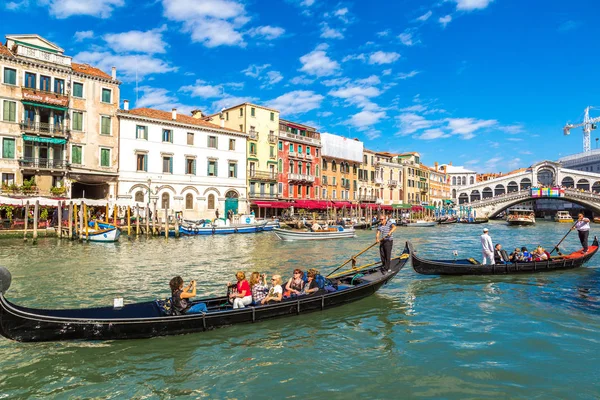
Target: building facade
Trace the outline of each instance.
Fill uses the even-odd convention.
[[[404,203],[403,166],[398,161],[397,155],[387,152],[379,152],[375,154],[376,166],[376,178],[375,182],[379,187],[379,196],[382,200],[382,204],[390,205]]]
[[[114,67],[111,76],[89,65],[74,63],[59,46],[37,35],[8,35],[5,46],[0,45],[0,69],[2,80],[0,84],[0,139],[1,153],[0,166],[3,190],[29,189],[41,195],[60,195],[107,199],[115,196],[118,166],[118,123],[115,116],[119,100],[119,83]]]
[[[376,172],[375,163],[376,152],[366,149],[363,150],[363,161],[359,167],[358,176],[358,195],[357,200],[362,203],[377,203],[382,201],[382,197],[379,196],[380,192],[380,185],[375,183]]]
[[[429,205],[437,207],[442,207],[445,203],[445,201],[451,199],[451,191],[446,174],[438,169],[437,161],[433,167],[427,167],[429,174]]]
[[[425,165],[421,164],[420,158],[420,154],[416,152],[410,152],[406,153],[402,153],[398,155],[398,162],[404,166],[403,173],[404,180],[403,181],[404,193],[403,202],[406,203],[420,205],[425,205],[429,204],[429,170]]]
[[[214,219],[218,210],[221,217],[226,216],[229,210],[236,214],[245,214],[247,209],[246,166],[246,133],[221,127],[203,120],[178,114],[176,110],[169,112],[144,108],[128,110],[127,104],[118,114],[121,135],[120,168],[118,188],[118,199],[127,203],[133,202],[153,208],[155,202],[158,210],[181,211],[185,219]]]
[[[363,143],[357,140],[349,139],[341,136],[325,133],[321,133],[322,150],[321,187],[321,199],[332,201],[346,201],[348,202],[357,200],[358,192],[358,172],[360,164],[363,159]]]
[[[278,146],[278,192],[281,198],[286,200],[301,199],[319,199],[321,183],[320,173],[321,165],[321,143],[320,134],[312,127],[294,122],[280,119]]]
[[[454,166],[450,163],[446,164],[439,165],[438,170],[446,174],[447,180],[450,186],[451,193],[451,197],[453,201],[457,202],[457,193],[462,187],[475,184],[477,181],[477,174],[475,171],[469,170],[461,166]]]

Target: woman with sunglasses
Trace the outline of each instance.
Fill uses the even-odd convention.
[[[279,303],[283,297],[283,290],[281,285],[282,281],[280,275],[273,275],[272,280],[271,278],[272,283],[272,287],[270,288],[269,292],[265,298],[261,302],[261,304],[267,304],[274,301]]]
[[[303,279],[303,271],[299,269],[294,269],[293,273],[293,277],[290,278],[285,287],[285,295],[289,297],[289,296],[294,295],[298,295],[302,293],[305,283]]]

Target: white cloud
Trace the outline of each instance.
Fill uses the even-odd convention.
[[[400,127],[400,135],[404,135],[403,136],[412,134],[420,130],[431,128],[435,123],[434,121],[430,121],[423,117],[414,113],[402,113],[398,118],[399,123]]]
[[[442,26],[444,28],[452,21],[452,17],[451,15],[447,15],[443,17],[440,17],[438,21]]]
[[[457,4],[456,6],[457,10],[466,11],[471,11],[480,9],[484,9],[495,0],[454,0]]]
[[[310,79],[305,76],[298,76],[289,80],[289,84],[290,83],[294,85],[308,85],[313,83],[315,81],[312,79]]]
[[[444,130],[437,128],[433,128],[435,129],[429,129],[424,131],[418,138],[424,140],[430,140],[448,137],[449,135],[443,131]]]
[[[342,8],[338,9],[334,12],[334,16],[336,17],[343,22],[347,24],[349,24],[351,21],[349,10],[346,6]]]
[[[392,63],[396,61],[400,58],[400,54],[395,52],[388,52],[379,51],[372,53],[369,57],[369,64],[374,64],[379,65],[388,64]]]
[[[341,62],[345,62],[355,60],[359,60],[364,62],[367,59],[365,55],[365,54],[360,53],[362,54],[349,55],[343,58]]]
[[[105,34],[103,38],[109,47],[118,53],[123,52],[137,52],[153,54],[154,53],[165,53],[167,45],[162,38],[162,33],[166,30],[166,26],[148,31],[140,31],[136,30],[120,33],[113,33]]]
[[[470,139],[474,137],[474,132],[475,132],[483,128],[488,128],[497,125],[498,121],[494,120],[479,120],[472,118],[449,118],[445,120],[448,125],[448,127],[452,134],[460,135],[464,139]]]
[[[178,113],[189,115],[196,107],[182,104],[178,101],[177,97],[167,90],[162,88],[155,88],[148,86],[143,86],[138,88],[138,94],[141,93],[141,96],[135,104],[135,108],[152,108],[165,111],[169,111],[176,107]]]
[[[343,39],[344,37],[343,33],[340,31],[332,28],[325,22],[324,21],[321,25],[321,33],[320,37],[322,38],[329,39]]]
[[[119,78],[125,81],[133,81],[136,76],[136,69],[138,78],[142,79],[147,75],[164,73],[176,71],[178,68],[170,65],[169,63],[149,55],[115,55],[109,52],[93,52],[85,51],[78,54],[74,57],[76,62],[85,63],[92,65],[99,68],[104,71],[110,71],[112,66],[116,66]]]
[[[266,40],[275,40],[281,36],[285,33],[285,29],[280,27],[266,26],[261,26],[250,29],[247,33],[252,37],[262,38]]]
[[[411,106],[400,109],[400,111],[405,112],[423,112],[427,110],[427,107],[423,105],[419,104],[418,104]]]
[[[433,14],[431,10],[417,18],[416,20],[419,21],[423,22],[428,20],[432,15]]]
[[[405,32],[399,35],[398,36],[398,37],[403,45],[408,46],[412,46],[416,44],[420,43],[420,40],[416,39],[412,33],[408,31],[405,31]]]
[[[269,64],[258,65],[252,64],[242,71],[246,76],[249,76],[254,78],[258,78],[264,70],[268,69],[271,65]]]
[[[330,87],[335,86],[340,86],[350,82],[350,79],[348,78],[335,78],[333,79],[325,80],[321,82],[324,86]]]
[[[76,42],[80,42],[86,39],[89,39],[94,37],[94,32],[91,30],[87,30],[89,31],[77,31],[74,35],[75,40]]]
[[[522,125],[516,124],[518,125],[513,125],[503,126],[499,127],[499,129],[509,134],[518,134],[524,132],[524,129]]]
[[[348,85],[348,86],[334,90],[330,91],[329,95],[340,98],[345,99],[350,99],[359,97],[370,98],[376,97],[381,94],[380,90],[373,86],[362,86]]]
[[[262,82],[261,88],[265,88],[280,82],[283,78],[282,74],[278,71],[265,71],[271,66],[270,64],[256,65],[249,65],[249,67],[242,71],[245,75],[255,78]]]
[[[300,71],[319,77],[325,76],[329,76],[337,74],[339,69],[339,64],[335,61],[330,59],[325,51],[327,46],[320,45],[313,51],[300,57],[300,60],[303,65]]]
[[[273,85],[281,81],[283,78],[282,74],[278,71],[270,71],[268,72],[267,73],[267,81],[266,85]]]
[[[392,32],[389,29],[388,30],[384,30],[384,31],[377,32],[377,36],[380,37],[385,37],[390,36],[388,35]]]
[[[328,117],[334,114],[332,113],[334,112],[328,111],[324,111],[326,112],[321,112],[317,113],[317,116],[322,117]]]
[[[220,97],[223,90],[221,86],[215,86],[207,84],[204,80],[197,80],[194,85],[189,85],[181,87],[180,90],[184,92],[189,93],[192,97],[209,98]]]
[[[385,76],[391,75],[392,71],[392,69],[386,69],[382,71],[382,75]]]
[[[381,83],[381,82],[380,78],[376,75],[372,75],[367,78],[357,80],[356,82],[360,84],[367,85],[375,85]]]
[[[102,18],[104,19],[110,17],[115,8],[124,6],[124,0],[49,0],[48,6],[51,15],[57,18],[62,19],[75,15],[84,15]]]
[[[399,73],[398,76],[399,79],[404,80],[411,78],[415,76],[421,72],[419,71],[414,70],[407,73]]]
[[[266,106],[279,110],[282,115],[295,115],[304,113],[321,107],[321,103],[324,98],[322,95],[314,93],[313,91],[297,90],[285,94],[266,102]]]
[[[561,24],[558,29],[559,32],[566,32],[579,28],[582,24],[582,22],[580,21],[569,20],[562,23]]]
[[[377,124],[380,120],[386,116],[385,111],[374,111],[364,110],[352,116],[350,120],[350,124],[361,130],[367,129],[371,126]]]

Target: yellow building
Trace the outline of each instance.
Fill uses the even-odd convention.
[[[403,203],[417,204],[418,205],[429,202],[429,168],[421,164],[420,159],[420,154],[416,152],[410,152],[406,153],[402,153],[397,156],[398,162],[402,164],[404,169],[402,186],[403,185],[404,190],[403,197]]]
[[[382,204],[390,205],[403,203],[403,166],[399,163],[396,155],[388,152],[377,152],[375,155],[375,167],[376,171],[375,176],[375,184],[379,186],[379,198],[382,199]]]
[[[359,141],[327,133],[321,133],[322,151],[322,177],[321,181],[322,195],[322,200],[341,201],[347,201],[349,202],[357,200],[358,188],[358,173],[360,164],[363,158],[363,143]]]
[[[277,164],[279,128],[279,111],[251,103],[245,103],[222,110],[220,113],[203,118],[211,122],[226,128],[237,130],[248,133],[247,148],[247,169],[248,195],[249,199],[277,199],[279,195],[277,188],[278,175],[277,170]],[[199,118],[203,117],[200,112],[195,112],[193,116]]]
[[[362,203],[373,203],[377,201],[379,197],[379,185],[375,184],[376,169],[375,166],[375,152],[364,148],[363,155],[363,161],[359,167],[358,176],[358,195],[357,200]]]
[[[444,205],[444,200],[451,199],[451,192],[450,185],[448,182],[447,176],[444,172],[439,170],[438,162],[436,162],[433,168],[427,167],[429,171],[429,204],[436,207],[440,207]]]

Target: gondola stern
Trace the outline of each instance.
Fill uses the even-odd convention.
[[[10,286],[11,285],[12,277],[10,272],[6,267],[0,266],[0,294],[2,294],[6,293]]]

